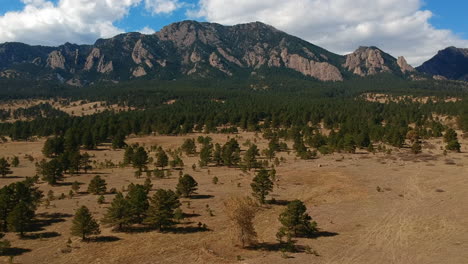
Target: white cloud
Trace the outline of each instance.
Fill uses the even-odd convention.
[[[176,10],[180,8],[183,4],[177,0],[145,0],[145,8],[153,14],[169,14]]]
[[[143,34],[148,34],[146,35],[153,34],[155,33],[155,30],[147,26],[137,31]]]
[[[209,21],[224,24],[233,24],[257,21],[261,21],[335,52],[343,54],[351,52],[361,45],[372,46],[377,46],[395,56],[404,55],[411,64],[417,65],[430,58],[439,50],[449,46],[468,47],[468,40],[464,40],[449,30],[442,30],[434,28],[429,21],[433,14],[427,10],[423,10],[423,0],[277,0],[238,0],[234,1],[226,0],[200,0],[198,10],[188,12],[188,16],[202,17]]]
[[[57,4],[44,0],[21,0],[26,5],[22,11],[16,12],[8,12],[0,17],[0,42],[16,41],[34,44],[51,45],[58,45],[66,42],[87,43],[93,43],[97,38],[106,37],[110,37],[123,31],[115,26],[113,22],[118,21],[128,14],[129,9],[133,6],[139,4],[142,0],[60,0]]]

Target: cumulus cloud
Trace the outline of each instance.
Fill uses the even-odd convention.
[[[431,11],[423,10],[423,0],[273,0],[238,0],[234,1],[220,0],[200,0],[199,9],[189,12],[189,16],[204,18],[209,21],[224,24],[233,24],[257,21],[261,21],[272,25],[291,34],[298,36],[337,53],[344,54],[351,52],[361,45],[372,46],[377,46],[395,56],[404,55],[411,64],[417,65],[430,58],[439,50],[449,46],[468,47],[468,40],[464,40],[449,30],[437,29],[431,25],[430,18],[434,15]]]
[[[180,8],[183,4],[177,0],[145,0],[145,8],[153,14],[169,14],[176,10]]]
[[[148,34],[146,35],[153,34],[155,33],[155,30],[147,26],[137,31],[143,34]]]
[[[127,15],[130,8],[140,3],[141,0],[61,0],[56,4],[49,1],[41,0],[21,0],[26,5],[22,11],[16,12],[8,12],[0,17],[0,42],[17,41],[28,43],[47,45],[55,45],[70,41],[81,43],[93,43],[97,38],[104,37],[110,37],[123,31],[115,26],[113,22],[118,20]]]

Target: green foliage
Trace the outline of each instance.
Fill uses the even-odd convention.
[[[176,224],[174,220],[175,216],[175,210],[181,206],[180,202],[179,202],[177,194],[171,190],[158,189],[155,193],[150,200],[150,204],[149,208],[147,212],[147,216],[144,221],[147,224],[155,227],[162,231],[165,228],[170,227]]]
[[[19,158],[16,156],[14,156],[12,160],[11,165],[14,167],[18,167],[20,163]],[[1,161],[0,163],[0,171],[1,169]]]
[[[196,147],[195,140],[190,138],[185,140],[181,147],[182,151],[183,151],[187,154],[185,155],[194,155],[196,152]]]
[[[132,215],[131,219],[132,223],[141,223],[145,217],[149,206],[148,201],[148,190],[147,186],[136,184],[131,183],[128,187],[128,192],[126,198],[128,201],[130,210]]]
[[[296,236],[307,236],[312,234],[317,231],[317,226],[316,222],[311,222],[312,218],[307,214],[307,209],[303,202],[299,200],[294,200],[288,204],[287,208],[281,213],[279,217],[279,221],[281,222],[282,226],[279,232],[279,236],[283,235]]]
[[[60,161],[56,158],[53,159],[49,161],[43,160],[38,163],[36,163],[36,167],[37,175],[41,176],[43,180],[50,184],[50,185],[54,185],[58,183],[59,181],[63,180],[63,167]]]
[[[157,160],[155,164],[156,167],[161,167],[161,169],[164,169],[164,167],[168,166],[169,160],[169,159],[165,151],[161,148],[160,148],[157,153],[156,156],[156,160]]]
[[[261,204],[264,204],[266,196],[273,190],[273,183],[270,178],[270,175],[268,171],[264,169],[261,169],[253,179],[251,185],[252,190],[253,192],[253,196],[258,199]]]
[[[243,160],[244,164],[249,171],[252,168],[257,168],[259,165],[257,158],[259,155],[260,154],[258,148],[255,144],[252,144],[246,152],[245,152]]]
[[[89,183],[87,191],[92,194],[98,195],[99,194],[103,194],[105,193],[107,189],[107,185],[106,181],[99,176],[100,175],[96,175]]]
[[[130,203],[128,199],[124,198],[123,193],[117,193],[110,206],[107,210],[102,221],[106,225],[114,227],[116,230],[121,231],[128,226],[133,223],[132,219],[133,217],[132,212],[132,208],[130,207]]]
[[[138,147],[132,157],[132,163],[134,167],[135,168],[136,168],[141,172],[146,166],[148,162],[148,155],[146,151],[143,147]]]
[[[0,174],[3,178],[7,176],[8,174],[12,174],[13,173],[10,168],[11,165],[9,163],[3,156],[1,159],[0,157]]]
[[[176,185],[177,194],[181,195],[184,197],[190,197],[197,189],[198,184],[193,177],[187,174],[183,175],[185,176],[180,177],[177,186]]]
[[[81,206],[76,212],[73,220],[71,230],[71,235],[81,237],[84,241],[90,235],[96,235],[100,234],[100,230],[99,225],[93,217],[89,209],[85,206]]]
[[[25,231],[27,231],[31,224],[32,220],[34,216],[34,211],[28,203],[24,201],[20,201],[13,209],[8,215],[7,220],[8,226],[8,230],[14,232],[18,232],[22,237]]]

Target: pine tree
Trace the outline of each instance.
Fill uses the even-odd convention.
[[[125,199],[122,193],[118,192],[115,197],[111,203],[111,206],[107,210],[102,221],[105,224],[116,228],[116,230],[121,231],[132,223],[132,211],[128,199]]]
[[[80,161],[79,159],[80,167],[85,171],[83,172],[87,173],[89,172],[87,171],[92,169],[91,162],[92,164],[91,157],[87,152],[80,156]]]
[[[14,167],[18,167],[20,163],[19,158],[16,156],[14,156],[12,160],[11,165]]]
[[[143,147],[138,147],[135,153],[133,154],[132,163],[135,169],[136,167],[140,172],[145,168],[148,163],[148,155],[146,151]]]
[[[106,181],[99,176],[100,175],[96,175],[89,183],[87,191],[92,194],[98,195],[99,194],[103,194],[105,193],[107,189],[107,185]]]
[[[264,204],[266,196],[273,190],[273,183],[270,178],[270,175],[268,171],[264,169],[261,169],[254,178],[251,184],[251,187],[253,191],[252,195],[258,199],[261,204]]]
[[[211,161],[212,155],[213,145],[211,144],[205,144],[207,145],[203,145],[201,150],[200,153],[200,158],[199,163],[200,167],[204,167],[208,165]]]
[[[123,163],[126,165],[131,164],[133,160],[134,152],[134,151],[133,147],[129,146],[127,146],[127,148],[125,150],[124,154],[124,158]]]
[[[286,209],[280,214],[279,219],[282,225],[280,230],[280,234],[289,234],[293,236],[304,235],[310,235],[317,231],[317,226],[316,222],[311,222],[312,218],[307,214],[307,209],[303,202],[299,200],[294,200],[288,204]]]
[[[180,202],[179,202],[177,194],[170,190],[158,189],[150,200],[150,206],[147,212],[147,216],[144,222],[161,230],[168,227],[172,226],[176,224],[174,220],[175,215],[175,210],[181,206]]]
[[[160,148],[157,153],[156,156],[157,162],[156,160],[155,166],[157,167],[161,167],[161,169],[164,169],[164,167],[168,166],[168,157],[165,151],[161,148]]]
[[[126,197],[128,201],[129,206],[132,216],[132,223],[141,223],[144,218],[149,205],[148,200],[148,190],[145,186],[137,184],[136,185],[132,183],[128,187],[128,193]]]
[[[112,142],[112,148],[115,149],[121,149],[125,147],[126,145],[125,141],[125,137],[124,133],[120,132],[119,132],[113,137]]]
[[[182,145],[181,148],[186,154],[187,155],[192,155],[196,153],[196,147],[195,140],[193,139],[186,139]]]
[[[177,192],[178,194],[183,196],[184,197],[190,197],[197,189],[198,184],[193,177],[187,174],[185,174],[185,175],[179,178],[179,181],[176,187]]]
[[[6,176],[6,175],[14,173],[10,170],[10,165],[8,161],[3,157],[1,158],[0,159],[0,174],[4,179]]]
[[[25,231],[27,231],[31,224],[32,220],[34,216],[34,211],[28,206],[26,202],[22,201],[20,201],[13,209],[8,215],[7,221],[8,225],[8,230],[20,233],[21,238],[23,236]]]
[[[249,171],[251,168],[255,168],[258,166],[257,157],[259,155],[259,151],[257,146],[254,144],[252,144],[246,152],[245,151],[243,162],[244,160],[244,164]]]
[[[71,233],[74,236],[78,236],[85,240],[86,240],[87,236],[92,235],[96,235],[100,234],[100,230],[99,225],[94,219],[90,211],[86,206],[81,206],[76,212],[74,218],[72,222]]]
[[[59,181],[63,180],[63,168],[61,162],[57,161],[59,160],[55,158],[47,162],[47,161],[43,160],[37,164],[36,165],[37,174],[42,177],[42,179],[51,185],[55,185]]]

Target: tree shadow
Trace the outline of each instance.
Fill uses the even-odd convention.
[[[206,232],[211,230],[208,228],[199,227],[191,226],[187,226],[185,227],[175,227],[167,228],[162,232],[167,232],[179,234],[188,234],[202,232]]]
[[[56,187],[69,186],[70,186],[74,183],[70,182],[58,182],[52,185],[52,186]]]
[[[74,215],[69,214],[59,213],[40,213],[42,214],[37,214],[37,217],[33,222],[31,226],[31,231],[40,231],[44,230],[44,227],[49,226],[53,224],[63,222],[67,220],[64,218],[69,218],[73,216]]]
[[[105,243],[114,242],[121,240],[121,238],[114,236],[98,236],[89,239],[89,242],[101,243]]]
[[[194,213],[183,213],[184,218],[189,218],[202,216],[200,214]]]
[[[277,242],[278,243],[272,243],[265,242],[261,243],[257,243],[257,244],[246,247],[246,249],[251,250],[259,251],[278,252],[283,250],[286,246],[286,244]],[[305,252],[306,249],[307,248],[301,245],[294,245],[294,252],[292,253],[300,253]],[[292,241],[295,242],[297,241]]]
[[[269,201],[268,200],[268,204],[275,205],[283,206],[287,206],[291,201],[287,200],[281,200],[273,199]]]
[[[41,233],[31,233],[23,235],[22,239],[32,240],[39,239],[43,239],[56,237],[61,236],[61,234],[57,232],[43,232]]]
[[[31,252],[33,250],[29,249],[21,248],[12,247],[10,248],[4,249],[1,255],[2,256],[19,256],[25,253]]]
[[[298,237],[314,239],[322,237],[333,237],[339,235],[339,233],[333,232],[323,231],[319,231],[311,234],[305,235],[300,235],[296,237]]]
[[[194,200],[209,199],[213,198],[215,196],[211,195],[201,195],[195,194],[197,195],[191,195],[189,198]]]
[[[0,177],[0,179],[19,179],[26,178],[28,177],[22,176],[6,176],[4,177]]]

